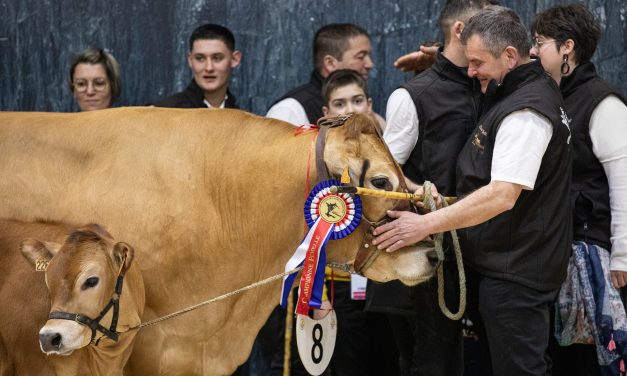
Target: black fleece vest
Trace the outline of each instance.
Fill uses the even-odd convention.
[[[508,73],[503,82],[494,93],[488,93],[486,97],[490,104],[458,158],[458,195],[465,196],[488,184],[491,179],[491,169],[495,138],[502,120],[508,115],[519,110],[530,109],[548,119],[552,126],[553,133],[543,158],[533,191],[523,190],[513,208],[485,222],[462,231],[464,243],[463,250],[465,261],[482,274],[495,278],[509,280],[536,289],[546,291],[559,288],[565,277],[568,260],[571,253],[572,227],[569,199],[570,187],[571,161],[569,140],[570,133],[563,109],[561,96],[555,82],[546,75],[539,62],[522,65]]]
[[[418,117],[419,125],[418,140],[403,168],[405,175],[416,183],[421,183],[427,180],[432,181],[443,195],[451,196],[455,194],[456,184],[456,163],[458,155],[476,124],[479,114],[479,103],[480,91],[473,91],[474,81],[467,76],[465,68],[457,67],[439,52],[434,65],[429,69],[416,76],[402,86],[408,91],[415,105]]]
[[[290,91],[275,102],[274,101],[273,105],[284,99],[292,98],[298,101],[304,108],[308,118],[308,121],[312,124],[316,124],[319,118],[323,116],[322,108],[324,104],[321,93],[323,78],[318,72],[314,70],[311,75],[310,82],[300,86]]]
[[[609,186],[603,167],[592,151],[589,124],[592,113],[599,103],[609,95],[615,95],[625,102],[621,94],[598,76],[593,63],[588,62],[580,64],[569,76],[562,79],[560,87],[564,100],[566,112],[572,119],[571,124],[573,155],[573,175],[571,195],[571,202],[573,209],[574,238],[599,245],[611,251],[610,232],[611,216],[609,196]]]
[[[207,106],[204,102],[205,98],[203,92],[194,79],[192,79],[189,85],[184,91],[177,93],[154,104],[156,107],[180,108],[207,108]],[[225,102],[225,108],[239,109],[235,96],[227,88],[227,98]]]

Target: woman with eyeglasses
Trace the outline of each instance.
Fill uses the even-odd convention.
[[[119,96],[121,92],[121,83],[118,63],[111,54],[100,49],[88,48],[75,57],[72,63],[69,74],[69,79],[70,89],[81,111],[89,111],[109,108]]]
[[[590,60],[595,51],[601,32],[599,25],[589,10],[580,3],[551,8],[536,15],[531,28],[534,42],[530,54],[539,57],[546,72],[559,84],[564,100],[566,115],[570,121],[573,168],[571,195],[574,231],[573,254],[568,276],[559,297],[556,326],[560,345],[575,344],[565,347],[553,346],[554,374],[583,375],[616,374],[627,365],[623,359],[627,343],[624,330],[625,314],[617,290],[627,284],[627,107],[621,93],[598,76],[594,65]],[[597,279],[587,275],[592,267],[592,254],[609,263],[609,267],[596,275]],[[592,338],[597,347],[580,343]]]

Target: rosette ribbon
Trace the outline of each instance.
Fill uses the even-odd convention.
[[[329,180],[318,183],[312,190],[306,201],[304,208],[305,219],[310,229],[301,243],[285,266],[285,272],[303,265],[296,309],[297,314],[307,315],[310,308],[320,308],[322,298],[326,260],[325,247],[329,239],[340,239],[350,234],[359,224],[361,217],[361,201],[359,197],[343,193],[330,193],[330,186],[342,184],[336,180]],[[286,307],[289,294],[295,278],[296,274],[292,274],[284,277],[281,295],[281,306]]]

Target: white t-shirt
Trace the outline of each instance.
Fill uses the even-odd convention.
[[[502,181],[522,185],[524,189],[533,190],[543,156],[547,148],[553,132],[550,122],[543,116],[529,109],[525,109],[512,113],[503,119],[497,131],[493,153],[491,171],[491,181]]]
[[[267,112],[266,117],[282,120],[290,123],[296,126],[300,126],[304,124],[310,124],[304,107],[294,98],[286,98],[273,105]]]
[[[400,164],[404,164],[408,159],[417,142],[419,133],[419,121],[415,105],[408,91],[402,87],[394,91],[390,96],[387,103],[386,112],[386,127],[383,136],[384,140],[388,146],[395,160]]]

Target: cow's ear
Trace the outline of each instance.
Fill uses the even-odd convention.
[[[26,239],[20,245],[20,249],[22,254],[32,265],[41,270],[42,266],[47,264],[58,251],[62,245],[56,243],[46,242],[45,243],[35,239]]]
[[[112,256],[118,268],[121,268],[120,274],[124,275],[131,265],[134,258],[134,250],[129,244],[122,242],[118,242],[113,246]]]

